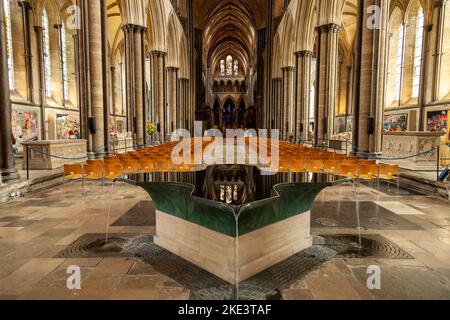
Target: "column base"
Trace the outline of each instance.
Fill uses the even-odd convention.
[[[101,152],[89,152],[87,153],[87,157],[89,160],[102,159],[108,154],[104,151]]]
[[[361,158],[370,159],[375,159],[382,155],[381,153],[373,152],[364,152],[358,151],[355,155]],[[353,155],[354,153],[352,152],[351,154]]]

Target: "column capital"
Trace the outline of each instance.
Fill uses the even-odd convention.
[[[437,7],[441,7],[441,8],[446,6],[446,5],[448,1],[449,0],[436,0],[436,2],[435,2]]]
[[[143,26],[132,24],[127,24],[122,26],[122,30],[125,32],[135,32],[133,31],[141,32],[145,31],[147,28]]]
[[[327,32],[331,31],[338,32],[341,30],[341,26],[335,23],[328,23],[330,24],[326,24],[316,27],[316,31],[321,32],[327,31]]]
[[[27,0],[22,0],[18,1],[19,8],[20,7],[24,9],[31,9],[32,7],[31,3]]]
[[[296,68],[292,66],[287,66],[285,67],[280,68],[282,69],[282,70],[287,72],[292,71]]]
[[[166,56],[167,53],[163,51],[155,50],[152,51],[151,52],[150,50],[149,55],[152,55],[158,57],[162,57]]]
[[[176,72],[180,69],[178,67],[168,66],[167,69],[167,71],[172,72]]]
[[[63,25],[61,24],[54,24],[53,26],[54,28],[60,30],[58,29],[62,29]]]
[[[312,51],[306,50],[300,50],[302,51],[298,51],[294,53],[296,57],[312,57],[314,53]]]

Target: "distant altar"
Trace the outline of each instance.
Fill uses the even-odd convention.
[[[109,136],[111,136],[110,145],[111,147],[110,152],[112,152],[115,154],[122,154],[127,152],[134,151],[134,148],[132,134],[131,132],[127,133],[128,132],[116,132],[118,133],[113,133]]]

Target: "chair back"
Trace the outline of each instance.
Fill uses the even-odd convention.
[[[64,174],[65,176],[70,175],[76,175],[83,174],[83,169],[81,164],[67,164],[65,165],[64,166]]]
[[[103,166],[103,169],[105,177],[109,179],[115,179],[121,176],[122,174],[122,166],[119,164],[107,164]]]
[[[102,165],[94,164],[88,164],[83,166],[83,170],[84,174],[89,176],[94,176],[103,177],[103,169]]]

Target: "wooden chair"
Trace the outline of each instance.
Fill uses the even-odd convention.
[[[291,172],[296,173],[305,173],[306,171],[306,161],[304,160],[297,160],[292,162],[291,171]]]
[[[72,180],[78,180],[83,178],[83,168],[81,164],[70,164],[68,165],[64,165],[64,174],[63,179]]]
[[[65,197],[65,189],[66,181],[81,181],[82,183],[82,187],[81,194],[83,194],[84,190],[83,168],[82,164],[68,164],[64,166],[63,181],[63,185],[62,189],[63,193],[63,197]]]
[[[122,168],[123,174],[136,174],[140,173],[140,167],[139,160],[137,159],[130,158],[126,158],[122,160]]]
[[[325,160],[324,163],[324,172],[328,174],[334,175],[338,175],[340,174],[342,161],[340,160]]]
[[[140,162],[140,172],[143,173],[152,173],[156,171],[155,168],[155,164],[153,160],[143,159],[141,159]]]
[[[158,160],[156,161],[155,162],[155,171],[158,172],[171,172],[173,169],[173,165],[171,161],[165,160]]]
[[[122,166],[119,164],[105,164],[103,167],[104,177],[105,179],[110,180],[114,180],[122,176]]]
[[[89,165],[103,165],[103,160],[101,159],[88,159],[86,163]]]
[[[399,166],[397,165],[393,165],[381,164],[378,166],[377,177],[378,179],[385,180],[388,182],[388,190],[389,192],[389,188],[390,182],[396,180],[397,190],[398,192],[399,190],[399,180],[400,176],[399,171]]]
[[[85,164],[87,165],[83,165],[83,180],[88,180],[92,181],[101,180],[102,184],[102,189],[104,186],[104,178],[103,167],[102,165],[94,164]]]
[[[118,157],[105,157],[103,161],[104,164],[107,165],[121,165],[121,159]]]
[[[324,169],[324,161],[322,160],[309,160],[311,161],[307,161],[306,164],[305,168],[306,172],[313,173],[322,173]]]
[[[376,177],[376,171],[372,171],[372,167],[369,165],[360,165],[359,170],[358,178],[358,182],[361,180],[368,181],[370,186],[371,186],[373,181]]]

